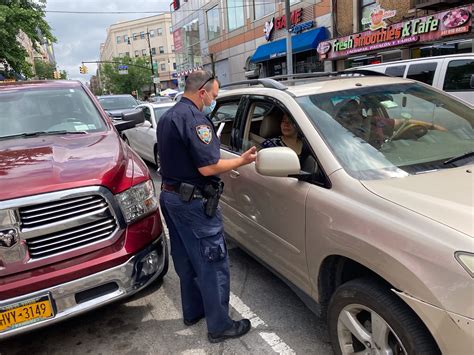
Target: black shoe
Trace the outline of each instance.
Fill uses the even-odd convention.
[[[187,319],[183,319],[183,323],[187,326],[191,326],[199,322],[200,320],[204,318],[204,315],[203,315],[201,316],[200,316],[196,318],[188,320]]]
[[[246,334],[251,328],[251,322],[247,319],[243,319],[239,321],[233,321],[233,324],[231,328],[225,331],[218,333],[208,333],[208,338],[211,343],[215,343],[223,341],[227,339],[233,338],[237,338]]]

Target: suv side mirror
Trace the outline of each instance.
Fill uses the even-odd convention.
[[[128,112],[122,113],[122,121],[118,121],[115,125],[115,126],[119,132],[123,131],[127,129],[133,128],[137,125],[143,123],[145,120],[145,116],[142,110],[135,110]]]
[[[267,176],[280,177],[286,177],[299,174],[301,169],[299,159],[296,153],[291,148],[285,147],[274,147],[260,150],[258,153],[256,163],[256,169],[259,174]]]

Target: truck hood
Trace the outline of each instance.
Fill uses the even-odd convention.
[[[114,131],[103,132],[80,135],[65,135],[43,136],[5,140],[0,140],[0,201],[25,196],[63,189],[94,185],[102,185],[108,187],[112,192],[116,189],[127,170],[127,151],[120,142],[119,135]]]
[[[371,181],[360,181],[367,189],[381,197],[450,227],[469,236],[474,238],[474,173],[474,165],[466,166],[400,178]]]

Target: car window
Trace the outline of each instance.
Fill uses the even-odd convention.
[[[105,110],[109,110],[130,109],[135,107],[139,104],[138,103],[132,96],[111,96],[107,97],[99,97],[99,102],[101,105]]]
[[[155,118],[157,122],[158,122],[162,115],[172,107],[167,106],[165,107],[156,107],[154,108]]]
[[[369,87],[301,97],[297,100],[320,133],[336,157],[349,174],[359,179],[378,179],[403,176],[436,169],[449,168],[455,166],[442,164],[448,159],[472,150],[474,137],[474,118],[471,107],[449,96],[417,83]]]
[[[385,74],[396,77],[403,77],[406,67],[405,65],[400,65],[402,66],[391,66],[386,68],[385,73]]]
[[[153,124],[151,118],[151,113],[149,108],[145,106],[144,106],[142,107],[141,107],[145,117],[145,121],[146,120],[152,124]]]
[[[235,100],[231,101],[218,103],[216,108],[211,115],[211,119],[217,131],[220,136],[220,141],[222,146],[228,149],[231,149],[231,135],[232,131],[233,123],[237,115],[240,100]]]
[[[91,132],[104,131],[106,128],[105,124],[96,107],[90,98],[82,88],[71,88],[51,89],[43,88],[35,88],[24,90],[13,89],[6,91],[0,91],[0,138],[17,134],[54,131],[80,131]]]
[[[464,60],[451,60],[448,65],[444,82],[443,90],[448,91],[474,91],[474,89],[470,85],[471,78],[474,73],[474,60],[470,59]]]
[[[411,64],[408,69],[407,78],[415,80],[431,85],[433,84],[433,80],[437,65],[437,62],[431,62],[429,63],[419,63]]]

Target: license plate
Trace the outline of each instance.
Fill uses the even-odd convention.
[[[48,318],[54,317],[54,312],[49,295],[43,295],[38,297],[26,300],[5,306],[0,306],[0,333],[41,321]]]

